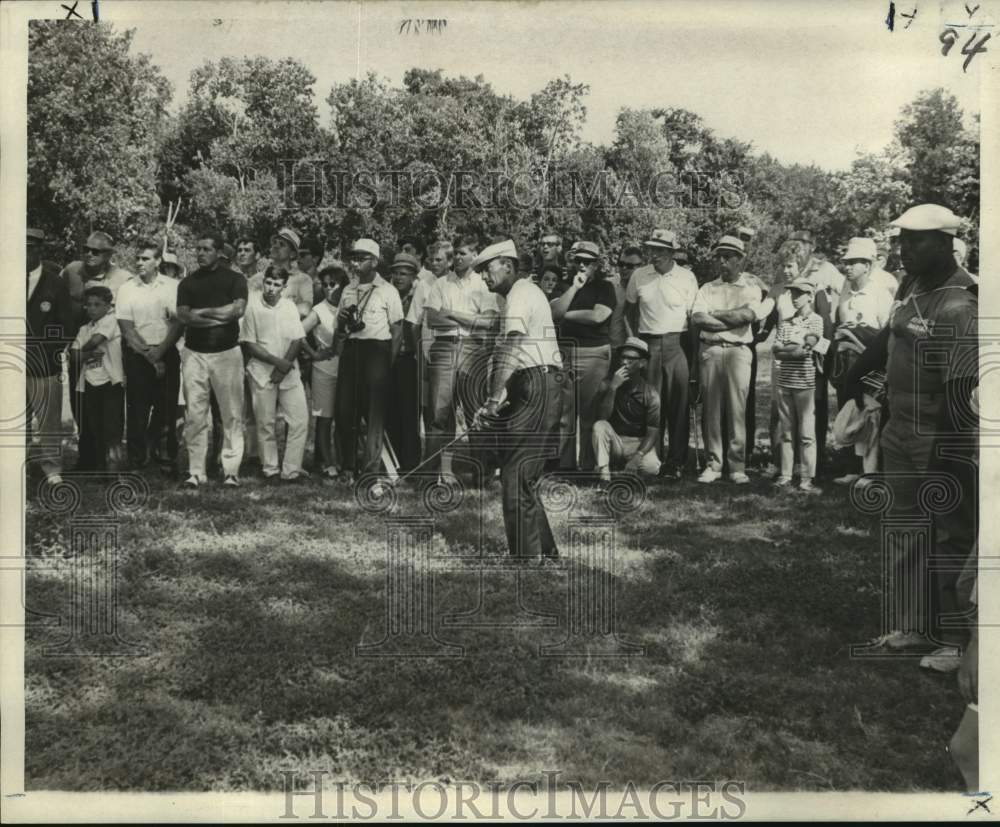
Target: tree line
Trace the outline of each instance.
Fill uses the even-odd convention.
[[[105,229],[124,245],[141,236],[162,234],[168,203],[184,203],[171,244],[189,251],[194,229],[265,238],[285,223],[322,240],[333,254],[356,237],[371,236],[391,247],[402,234],[447,239],[458,233],[511,236],[521,245],[531,245],[544,231],[597,241],[608,250],[662,225],[677,231],[696,269],[720,235],[744,223],[758,232],[747,267],[767,279],[776,272],[779,247],[792,228],[811,230],[831,258],[851,235],[876,235],[912,202],[938,202],[969,219],[970,265],[976,266],[979,189],[979,115],[967,118],[954,96],[943,89],[926,90],[901,109],[891,143],[880,152],[859,154],[846,172],[783,163],[739,139],[716,135],[695,112],[673,107],[619,110],[610,146],[582,141],[589,88],[566,76],[552,80],[525,101],[497,93],[484,77],[445,77],[440,70],[410,68],[397,87],[375,73],[333,85],[322,104],[315,99],[315,76],[294,57],[207,60],[191,73],[187,100],[177,113],[170,110],[173,90],[150,56],[134,52],[132,31],[80,21],[32,21],[29,30],[28,119],[28,223],[46,230],[69,256],[90,229]]]

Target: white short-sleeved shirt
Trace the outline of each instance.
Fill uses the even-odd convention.
[[[79,350],[95,335],[99,334],[105,337],[105,341],[101,343],[84,364],[77,386],[76,391],[85,391],[87,385],[98,386],[111,382],[116,384],[124,381],[121,344],[121,332],[114,312],[109,311],[105,316],[95,322],[89,321],[81,327],[74,342],[73,349]]]
[[[689,316],[699,288],[697,280],[691,271],[675,263],[666,274],[659,274],[652,265],[643,266],[634,272],[625,291],[626,302],[639,303],[639,333],[653,335],[682,332],[688,329]]]
[[[397,289],[383,279],[380,275],[376,275],[370,284],[353,283],[344,288],[341,298],[341,307],[358,306],[362,311],[362,319],[365,324],[364,330],[348,334],[350,340],[373,340],[388,341],[392,339],[391,329],[392,325],[403,320],[402,304]]]
[[[748,305],[754,312],[757,320],[765,318],[774,307],[774,299],[763,299],[760,287],[750,282],[742,273],[733,283],[726,283],[721,277],[702,286],[699,290],[692,309],[692,313],[704,312],[710,314],[716,311],[729,310]],[[703,342],[710,343],[716,342],[749,343],[753,342],[753,332],[749,323],[729,330],[719,331],[701,331],[700,337]]]
[[[839,324],[857,324],[881,329],[887,323],[891,309],[893,298],[883,287],[875,283],[870,277],[865,286],[857,291],[852,290],[848,282],[841,294],[836,311],[836,319]]]
[[[554,366],[559,368],[562,364],[556,332],[548,300],[543,291],[528,278],[521,278],[514,283],[507,295],[501,323],[501,334],[505,336],[513,331],[524,335],[513,355],[519,368]]]
[[[438,279],[431,285],[423,305],[424,310],[429,309],[439,311],[443,309],[459,311],[478,315],[497,310],[496,300],[479,273],[470,270],[463,278],[454,273]],[[452,328],[432,329],[435,336],[449,336],[458,335],[464,338],[472,335],[472,330],[463,325]]]
[[[295,304],[282,296],[272,308],[263,299],[263,293],[253,292],[248,298],[246,311],[240,322],[240,342],[254,342],[273,356],[284,358],[292,342],[306,337]],[[272,365],[252,357],[246,368],[253,382],[261,389],[271,384]],[[295,387],[301,380],[297,364],[293,363],[292,368],[284,377],[278,387],[285,389]]]
[[[423,324],[424,318],[424,312],[427,300],[429,298],[430,290],[436,282],[436,278],[431,273],[431,279],[427,280],[422,279],[417,281],[413,288],[413,297],[408,311],[405,317],[406,321],[418,326]]]
[[[119,321],[129,321],[133,323],[137,332],[147,344],[156,345],[165,339],[169,330],[169,321],[176,317],[176,306],[178,281],[158,273],[148,284],[137,275],[121,286],[117,294],[115,314]]]

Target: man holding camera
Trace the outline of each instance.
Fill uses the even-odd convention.
[[[402,343],[403,311],[398,291],[377,273],[380,254],[379,244],[370,239],[359,239],[354,243],[349,258],[350,269],[356,280],[344,288],[337,317],[339,336],[343,342],[337,390],[335,435],[345,483],[353,483],[356,460],[358,431],[362,417],[366,420],[367,431],[362,473],[374,473],[378,471],[382,451],[385,409],[390,369]]]

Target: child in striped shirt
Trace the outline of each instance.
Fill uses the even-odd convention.
[[[823,338],[823,320],[813,309],[814,284],[801,278],[788,286],[788,290],[795,312],[793,316],[779,324],[773,349],[774,358],[780,362],[777,384],[778,408],[782,438],[780,475],[774,484],[783,487],[791,483],[796,440],[801,463],[800,490],[809,493],[820,493],[813,483],[817,458],[815,427],[815,373],[814,348]]]

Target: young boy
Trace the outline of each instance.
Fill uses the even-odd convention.
[[[111,290],[102,284],[86,288],[84,292],[84,308],[89,321],[80,328],[71,350],[74,369],[80,373],[76,390],[83,393],[78,471],[93,471],[116,470],[120,464],[121,442],[123,434],[124,398],[122,351],[119,325],[111,308],[114,299]]]
[[[288,431],[283,462],[280,467],[280,479],[292,481],[309,475],[301,468],[308,428],[308,411],[305,393],[296,361],[305,335],[296,304],[281,296],[289,277],[288,271],[271,265],[264,273],[262,292],[251,292],[241,324],[240,339],[246,356],[263,474],[268,479],[279,476],[279,462],[276,426],[278,413],[288,423]]]
[[[823,320],[813,309],[814,284],[806,280],[798,279],[788,286],[788,291],[795,314],[778,325],[773,353],[780,364],[777,381],[778,407],[781,435],[781,469],[775,484],[784,487],[791,483],[796,434],[801,459],[800,490],[809,493],[820,493],[812,481],[816,471],[817,454],[815,428],[815,373],[814,348],[823,338]]]

